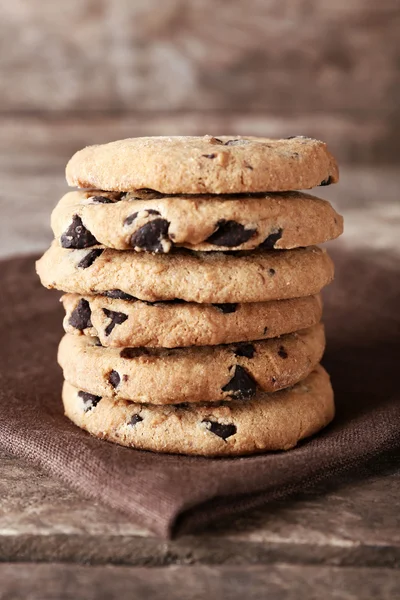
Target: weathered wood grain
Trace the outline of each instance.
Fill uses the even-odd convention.
[[[258,600],[262,598],[272,598],[276,600],[310,600],[330,598],[337,600],[394,600],[400,593],[400,573],[385,569],[341,569],[330,567],[321,567],[278,565],[263,567],[172,567],[160,569],[128,568],[114,566],[98,567],[63,565],[49,565],[5,564],[0,566],[0,577],[1,581],[0,600],[74,600],[82,598],[89,600],[117,599],[122,600],[200,600],[206,598],[217,598],[221,600]]]
[[[53,111],[112,110],[148,111],[157,110],[259,110],[281,114],[347,111],[383,112],[396,110],[400,85],[398,32],[400,15],[397,0],[355,0],[351,2],[322,0],[243,0],[236,2],[205,0],[152,0],[145,2],[71,0],[63,5],[49,0],[21,0],[5,3],[2,11],[0,45],[0,96],[2,111],[48,110]]]
[[[125,516],[84,498],[30,464],[2,453],[0,459],[0,561],[84,562],[94,564],[108,563],[152,566],[210,564],[246,565],[285,562],[296,564],[319,564],[358,566],[400,566],[400,518],[398,512],[398,492],[400,480],[398,457],[384,457],[359,471],[340,476],[329,483],[284,501],[275,502],[266,507],[215,525],[195,535],[184,535],[172,541],[160,540],[133,523]]]

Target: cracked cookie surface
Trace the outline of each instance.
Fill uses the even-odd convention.
[[[212,194],[285,191],[308,189],[321,185],[327,185],[338,182],[338,166],[324,142],[302,136],[295,136],[284,139],[274,139],[257,137],[227,136],[215,137],[209,135],[202,137],[188,136],[131,138],[100,145],[87,147],[77,152],[69,161],[66,170],[67,183],[72,186],[124,192],[147,188],[166,194],[186,193],[191,194]]]
[[[258,302],[281,299],[294,298],[316,294],[333,279],[334,269],[332,261],[324,249],[312,247],[283,251],[266,251],[260,250],[230,253],[218,252],[197,252],[181,249],[165,254],[138,253],[132,250],[123,252],[111,249],[91,248],[72,250],[62,248],[54,241],[51,246],[36,264],[37,271],[44,286],[82,295],[93,294],[115,293],[118,297],[129,296],[151,302],[162,300],[179,300],[202,303],[225,303]]]
[[[167,349],[161,348],[116,348],[102,347],[96,338],[66,334],[61,340],[58,353],[58,361],[68,382],[86,392],[99,396],[108,396],[118,399],[128,399],[136,402],[158,404],[171,404],[238,399],[245,400],[254,396],[258,390],[272,392],[292,385],[305,378],[321,359],[325,345],[324,325],[319,324],[301,331],[266,340],[225,345]]]
[[[54,235],[63,248],[85,248],[98,244],[119,250],[132,249],[150,252],[167,253],[175,246],[201,251],[226,250],[250,250],[259,247],[267,250],[276,249],[289,249],[319,244],[338,237],[343,231],[343,219],[328,202],[310,195],[298,192],[236,196],[179,196],[170,197],[148,191],[122,194],[97,190],[83,190],[66,193],[53,210],[51,222]]]
[[[319,364],[303,381],[290,388],[271,394],[258,391],[254,397],[246,401],[236,400],[214,404],[163,406],[142,405],[123,400],[117,401],[107,396],[101,397],[85,393],[65,382],[63,390],[63,401],[66,415],[77,425],[97,437],[135,448],[164,452],[210,456],[242,455],[272,450],[287,450],[295,446],[298,441],[315,433],[327,425],[332,419],[335,411],[333,393],[328,374]]]

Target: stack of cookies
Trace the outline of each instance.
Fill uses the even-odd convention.
[[[344,222],[328,202],[296,190],[334,183],[338,180],[338,167],[323,142],[301,136],[279,140],[263,138],[203,137],[135,138],[86,148],[75,154],[67,166],[67,182],[82,189],[65,194],[51,215],[55,240],[36,266],[43,285],[63,291],[65,337],[60,342],[58,359],[64,374],[63,400],[66,414],[78,426],[101,438],[140,449],[198,455],[237,455],[290,448],[327,425],[334,416],[333,394],[328,375],[319,364],[325,347],[320,290],[333,279],[333,263],[326,252],[315,245],[340,236]]]

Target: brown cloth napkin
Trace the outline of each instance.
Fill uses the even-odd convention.
[[[212,459],[157,454],[125,448],[95,439],[72,424],[64,417],[60,398],[62,375],[56,363],[56,348],[61,335],[62,311],[58,301],[59,294],[42,289],[35,273],[33,257],[16,258],[0,263],[1,335],[0,362],[0,446],[39,465],[81,492],[131,516],[134,520],[164,537],[198,528],[229,514],[244,510],[300,490],[335,474],[345,467],[353,467],[377,454],[400,447],[400,396],[398,378],[400,373],[398,340],[400,331],[400,283],[393,258],[389,256],[357,255],[342,250],[333,254],[337,265],[337,279],[325,295],[325,318],[329,347],[323,362],[331,374],[336,395],[337,418],[325,431],[288,452],[233,459]]]

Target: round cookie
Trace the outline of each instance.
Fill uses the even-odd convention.
[[[163,302],[151,303],[134,300],[113,299],[103,296],[81,296],[73,294],[67,294],[61,298],[66,312],[63,325],[66,332],[98,337],[103,346],[116,347],[138,347],[142,346],[172,348],[177,347],[215,345],[271,338],[312,326],[320,321],[322,312],[322,303],[320,295],[292,299],[267,302],[234,304],[208,304]]]
[[[69,293],[88,294],[121,293],[152,302],[160,300],[184,300],[188,302],[211,303],[227,303],[256,302],[299,297],[316,294],[333,279],[334,266],[326,251],[316,247],[283,251],[260,251],[228,253],[217,252],[197,253],[181,249],[165,255],[97,248],[78,250],[63,249],[54,242],[36,264],[38,274],[44,287],[59,289]]]
[[[289,249],[319,244],[338,237],[343,231],[343,220],[328,202],[307,194],[293,192],[247,196],[182,196],[168,197],[152,193],[135,193],[121,194],[96,190],[70,192],[63,197],[53,211],[51,221],[54,234],[60,245],[65,248],[80,248],[100,244],[106,247],[122,250],[133,248],[137,251],[159,252],[164,253],[169,252],[172,246],[184,247],[198,251],[227,250],[250,250],[258,247],[266,249]]]
[[[319,364],[305,380],[290,388],[271,394],[259,392],[251,399],[245,402],[238,400],[213,404],[201,404],[185,406],[163,406],[141,405],[122,400],[116,402],[113,398],[94,396],[78,389],[65,382],[63,390],[63,401],[66,416],[77,425],[97,437],[135,448],[163,452],[211,456],[245,455],[265,451],[287,450],[294,447],[302,439],[314,434],[324,427],[333,419],[335,411],[333,393],[328,374]]]
[[[137,402],[157,404],[172,404],[233,399],[245,399],[253,397],[259,389],[270,392],[290,386],[305,378],[321,359],[325,345],[325,337],[322,323],[306,330],[267,340],[227,345],[168,349],[154,348],[106,348],[101,346],[96,338],[66,334],[61,340],[58,353],[58,361],[68,382],[82,390],[96,395],[127,399]]]
[[[281,139],[235,136],[221,136],[217,138],[208,135],[203,137],[148,137],[124,139],[102,145],[90,146],[78,151],[67,164],[66,173],[68,184],[72,186],[124,192],[147,188],[167,194],[183,193],[194,194],[212,194],[299,190],[338,182],[338,167],[324,142],[302,136]]]

